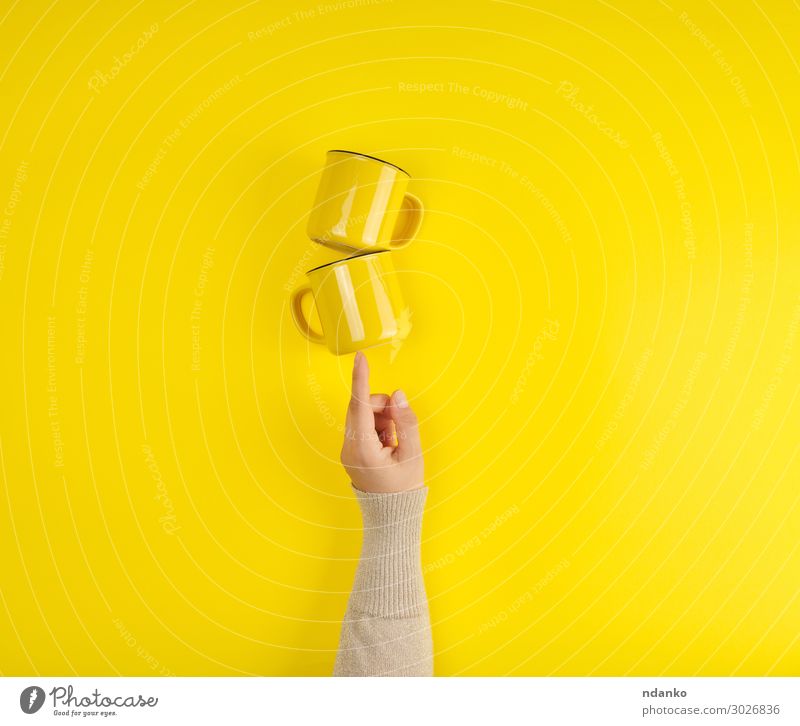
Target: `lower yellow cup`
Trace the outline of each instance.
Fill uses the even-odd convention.
[[[312,342],[326,345],[333,354],[340,355],[375,346],[393,342],[406,335],[402,321],[408,317],[389,250],[382,250],[343,259],[314,268],[306,273],[311,283],[294,291],[291,297],[291,308],[294,320],[300,332]],[[312,294],[322,328],[321,333],[313,329],[303,310],[303,297]]]

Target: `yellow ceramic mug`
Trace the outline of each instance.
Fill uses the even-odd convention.
[[[307,272],[310,284],[293,291],[291,299],[291,307],[294,320],[299,330],[312,342],[324,344],[337,356],[404,338],[408,331],[404,323],[408,317],[389,251],[384,250],[346,258],[317,267]],[[314,330],[303,311],[303,298],[311,293],[322,327],[322,334]]]
[[[328,151],[314,206],[310,215],[307,230],[309,237],[320,244],[344,251],[390,248],[395,249],[407,245],[416,234],[422,221],[423,206],[418,197],[406,192],[410,175],[398,166],[367,155],[341,150]]]

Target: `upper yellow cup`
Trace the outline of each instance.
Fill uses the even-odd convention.
[[[326,345],[333,354],[340,355],[402,339],[407,333],[404,324],[408,317],[389,251],[383,250],[346,258],[317,267],[307,272],[310,283],[294,291],[291,298],[291,309],[296,326],[310,341]],[[309,294],[313,295],[315,307],[322,326],[322,333],[314,330],[303,310],[303,298]]]
[[[417,233],[423,217],[423,206],[419,198],[406,191],[410,175],[398,166],[364,154],[341,150],[332,150],[327,152],[325,165],[307,227],[308,236],[318,243],[343,251],[383,249],[396,249],[407,245]]]

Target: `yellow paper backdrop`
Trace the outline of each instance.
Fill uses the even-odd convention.
[[[410,170],[427,212],[418,240],[393,255],[411,314],[412,333],[404,345],[369,352],[374,391],[404,387],[420,417],[429,487],[423,549],[438,674],[633,675],[796,675],[800,670],[800,459],[800,262],[799,11],[789,2],[562,2],[334,0],[327,2],[87,2],[4,2],[0,51],[0,308],[2,312],[0,463],[0,670],[5,674],[329,674],[360,542],[360,518],[338,458],[351,361],[305,341],[293,327],[286,302],[307,269],[337,256],[308,242],[303,229],[327,148],[347,148],[381,156]]]

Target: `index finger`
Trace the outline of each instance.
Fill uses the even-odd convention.
[[[369,368],[366,358],[360,350],[355,357],[352,375],[352,392],[347,414],[347,428],[358,434],[375,434],[375,430],[373,410],[370,399],[369,376]]]

